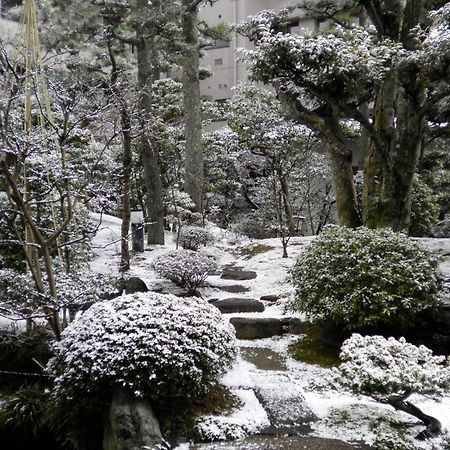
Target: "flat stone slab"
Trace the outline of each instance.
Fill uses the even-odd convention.
[[[230,322],[234,327],[236,331],[236,337],[239,339],[258,339],[281,335],[283,334],[283,326],[282,321],[276,318],[247,318],[235,317],[230,319]]]
[[[305,334],[307,327],[307,323],[296,317],[286,317],[281,319],[281,321],[283,325],[283,331],[284,333],[293,334]]]
[[[263,312],[265,308],[262,302],[258,300],[245,298],[229,298],[223,299],[210,301],[211,304],[215,306],[223,313],[230,313],[253,312]]]
[[[223,286],[212,286],[222,291],[235,294],[242,293],[250,291],[250,289],[251,288],[240,285],[228,285]]]
[[[234,442],[221,442],[206,444],[194,444],[190,446],[190,450],[283,450],[369,450],[373,448],[365,444],[351,444],[340,440],[303,436],[275,436],[262,434],[247,437],[246,439]]]
[[[254,279],[257,277],[257,273],[253,271],[248,271],[242,270],[235,268],[225,268],[221,276],[222,279],[235,280],[241,281]]]
[[[245,360],[256,366],[258,369],[272,371],[272,370],[279,371],[286,371],[287,369],[284,358],[279,354],[268,348],[262,348],[258,347],[254,348],[250,347],[241,347],[240,350],[241,357]]]
[[[309,428],[309,424],[317,420],[317,417],[307,405],[300,388],[293,384],[288,373],[272,372],[267,371],[264,375],[264,387],[260,387],[255,390],[255,394],[267,413],[271,423],[271,427],[276,429],[283,428],[286,432],[286,429],[291,429],[298,432],[295,434],[300,434]]]
[[[264,295],[260,297],[260,300],[271,302],[275,302],[281,298],[277,295]]]

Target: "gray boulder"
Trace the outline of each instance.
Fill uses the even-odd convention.
[[[104,422],[103,450],[141,450],[144,448],[152,449],[157,449],[162,442],[162,438],[159,424],[153,413],[150,403],[144,400],[133,397],[130,393],[122,389],[115,391],[110,408]]]
[[[234,327],[236,331],[236,337],[239,339],[257,339],[275,336],[283,334],[283,325],[282,321],[276,318],[247,318],[235,317],[230,319],[230,322]]]
[[[263,312],[265,308],[264,307],[263,303],[258,300],[254,299],[242,298],[232,298],[213,300],[209,302],[215,306],[223,313],[229,313],[252,312]]]

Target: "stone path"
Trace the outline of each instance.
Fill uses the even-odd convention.
[[[303,449],[326,450],[369,449],[369,446],[362,444],[349,444],[342,441],[312,437],[307,435],[312,432],[311,425],[317,418],[307,405],[302,393],[301,383],[296,383],[287,367],[285,356],[268,348],[253,347],[247,340],[245,345],[241,346],[240,353],[242,358],[252,364],[253,369],[249,373],[249,379],[235,389],[252,390],[259,402],[266,412],[270,425],[259,431],[257,435],[249,436],[245,439],[237,442],[221,442],[206,444],[199,444],[189,447],[193,450],[217,450],[221,449],[238,450],[298,450]],[[264,302],[250,298],[240,298],[234,297],[210,300],[223,314],[252,312],[250,316],[231,317],[230,321],[236,329],[238,339],[260,339],[290,333],[304,333],[304,325],[298,318],[258,317],[258,312],[264,311],[264,304],[269,305],[277,300],[276,296],[268,295],[261,298]],[[226,266],[220,278],[230,280],[256,280],[257,272],[245,271],[238,267]],[[238,292],[241,288],[251,292],[250,288],[237,286]],[[258,380],[265,380],[261,384]]]

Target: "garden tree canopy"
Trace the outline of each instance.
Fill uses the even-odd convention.
[[[244,56],[251,64],[252,78],[274,85],[280,98],[291,117],[308,126],[322,139],[330,155],[336,188],[338,214],[342,225],[355,227],[362,223],[371,228],[390,227],[398,231],[407,229],[409,224],[411,185],[429,118],[432,129],[442,134],[449,127],[445,122],[448,116],[450,47],[448,3],[438,9],[443,2],[409,1],[382,2],[370,1],[320,2],[315,8],[332,17],[340,9],[360,10],[369,16],[372,25],[365,27],[339,27],[324,34],[300,36],[277,32],[277,26],[286,19],[290,11],[286,10],[278,14],[265,10],[237,28],[256,43],[256,50],[244,51]],[[355,120],[370,138],[366,156],[362,219],[358,211],[351,167],[352,145],[343,123],[345,119]],[[373,111],[368,117],[361,108],[368,103],[373,105]]]
[[[309,173],[314,165],[318,168],[321,157],[313,149],[318,143],[312,132],[306,127],[287,118],[281,104],[274,93],[253,84],[242,84],[237,87],[233,97],[226,107],[226,116],[229,127],[237,134],[242,154],[247,153],[260,157],[264,161],[265,171],[269,174],[269,178],[276,183],[276,190],[281,193],[282,224],[276,222],[275,229],[285,228],[291,236],[296,232],[296,227],[294,215],[300,213],[309,218],[312,232],[321,228],[309,207],[313,201],[318,205],[324,204],[324,199],[320,200],[326,192],[326,181],[319,169],[315,174],[317,184],[314,189],[311,183],[313,176]],[[261,206],[274,203],[273,193],[270,189],[272,200],[267,200],[260,192],[256,197],[255,204]],[[272,217],[277,208],[274,207],[271,212]]]
[[[387,339],[381,336],[362,336],[358,334],[354,334],[342,344],[340,357],[343,362],[338,369],[334,369],[339,383],[351,389],[355,392],[369,396],[380,402],[389,404],[395,408],[416,417],[427,425],[427,429],[419,434],[418,438],[426,438],[438,435],[441,429],[441,423],[434,418],[425,414],[418,408],[407,400],[412,394],[419,394],[437,398],[450,389],[450,367],[444,356],[433,356],[432,351],[422,345],[420,347],[407,343],[403,337],[398,340],[391,337]]]

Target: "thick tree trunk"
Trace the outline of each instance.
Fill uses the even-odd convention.
[[[352,158],[351,152],[344,154],[330,148],[329,154],[330,156],[331,166],[336,192],[336,204],[338,217],[340,225],[352,228],[356,228],[361,225],[361,220],[356,194],[353,177]]]
[[[423,439],[432,438],[438,436],[441,432],[442,426],[440,422],[435,418],[424,413],[417,407],[411,403],[406,401],[400,400],[393,400],[387,402],[396,409],[402,411],[415,417],[422,421],[426,425],[426,429],[419,433],[417,437],[419,439]]]
[[[398,75],[393,75],[383,83],[376,101],[374,113],[374,124],[377,131],[377,139],[371,139],[365,163],[365,179],[363,195],[363,219],[364,225],[370,228],[379,228],[388,227],[396,231],[405,231],[409,229],[411,209],[411,188],[420,152],[423,134],[423,118],[420,112],[420,107],[417,103],[420,98],[420,88],[419,95],[409,96],[399,82]],[[401,84],[405,83],[403,74]]]
[[[143,31],[138,30],[137,35],[139,42],[137,46],[138,80],[138,84],[140,91],[140,103],[142,122],[142,135],[140,144],[147,195],[146,208],[147,206],[147,236],[148,244],[164,244],[164,207],[162,199],[162,187],[160,170],[158,149],[153,139],[151,132],[147,128],[151,122],[152,96],[152,87],[155,74],[155,65],[157,64],[155,52],[155,43],[153,39],[145,35]],[[144,7],[148,6],[147,0],[138,0],[139,6]]]
[[[190,7],[191,0],[184,0],[185,9],[182,20],[183,28],[183,36],[186,47],[183,60],[183,90],[186,146],[185,149],[185,189],[192,199],[195,204],[197,211],[201,211],[203,206],[203,191],[204,183],[203,164],[202,127],[200,94],[199,75],[199,48],[197,22],[198,22],[198,17],[197,5],[193,8]]]

